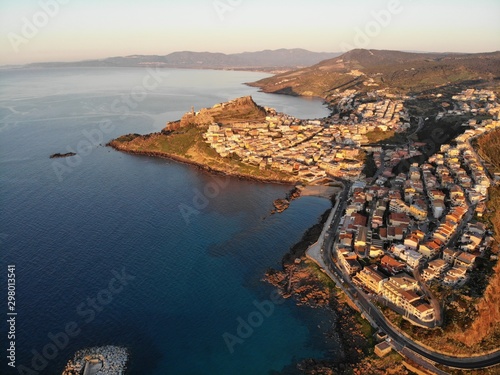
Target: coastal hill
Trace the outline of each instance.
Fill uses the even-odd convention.
[[[281,69],[288,70],[312,65],[324,60],[339,56],[341,53],[312,52],[304,49],[279,49],[277,50],[266,50],[254,52],[247,52],[231,54],[204,52],[181,51],[171,53],[167,55],[137,55],[73,62],[51,62],[30,64],[26,67],[138,67],[151,66],[167,68],[208,69],[260,70],[268,70],[272,71]]]
[[[259,87],[265,92],[307,96],[317,96],[331,102],[339,91],[351,89],[363,92],[389,88],[391,91],[403,94],[417,92],[452,84],[469,83],[473,82],[477,87],[482,81],[498,86],[500,81],[500,52],[472,54],[444,53],[412,53],[395,51],[356,49],[337,57],[323,61],[313,66],[296,70],[260,80],[249,85]]]
[[[484,344],[487,340],[498,342],[498,337],[500,333],[500,262],[497,262],[492,275],[488,286],[485,291],[484,295],[479,301],[476,308],[477,316],[468,329],[463,332],[458,334],[457,338],[468,346],[480,343]],[[477,148],[478,152],[487,163],[489,171],[493,174],[500,172],[500,130],[495,130],[481,137],[477,141]],[[500,185],[490,187],[489,192],[489,199],[487,204],[488,210],[486,218],[491,224],[494,230],[496,244],[500,244],[500,212],[497,208],[500,204]]]
[[[224,103],[217,104],[210,108],[205,108],[196,113],[193,111],[187,113],[178,121],[168,123],[165,130],[177,130],[180,128],[190,125],[197,125],[201,126],[205,125],[209,125],[213,123],[219,123],[223,125],[228,125],[237,122],[264,122],[266,117],[266,113],[265,109],[257,105],[250,96],[247,96]]]
[[[270,182],[294,183],[298,180],[296,175],[282,171],[267,169],[263,169],[256,165],[244,163],[236,156],[222,157],[212,148],[208,144],[204,138],[205,133],[214,122],[233,126],[250,127],[260,126],[266,122],[266,110],[255,103],[251,97],[242,97],[226,103],[217,104],[211,108],[202,109],[197,112],[191,111],[186,113],[179,121],[169,122],[161,132],[144,135],[134,134],[125,135],[111,141],[107,144],[117,150],[129,153],[168,158],[193,165],[205,170],[216,173]]]

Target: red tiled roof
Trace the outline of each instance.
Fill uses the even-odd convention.
[[[410,303],[420,299],[420,295],[419,297],[414,291],[410,290],[402,290],[401,292],[401,296],[405,299],[410,302]]]
[[[404,267],[405,265],[405,263],[400,262],[393,258],[387,255],[384,255],[381,260],[381,264],[383,265],[387,265],[391,267]]]
[[[358,213],[356,213],[352,216],[354,216],[354,226],[366,226],[367,220],[368,219],[364,216]]]

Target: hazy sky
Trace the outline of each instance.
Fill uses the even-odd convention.
[[[482,52],[500,50],[500,0],[492,0],[259,0],[19,0],[7,1],[0,1],[0,65],[47,61],[69,61],[135,54],[155,54],[162,55],[181,50],[220,52],[226,53],[284,48],[303,48],[315,51],[337,52],[351,48],[365,48],[426,51]]]

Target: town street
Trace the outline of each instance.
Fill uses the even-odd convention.
[[[319,240],[306,251],[307,256],[320,266],[325,273],[337,284],[356,305],[366,319],[375,327],[385,332],[388,336],[392,345],[397,351],[429,369],[435,373],[445,374],[434,366],[435,363],[445,365],[449,367],[463,369],[473,369],[489,367],[500,363],[500,350],[488,355],[461,358],[444,355],[421,346],[405,336],[391,324],[387,320],[381,312],[368,298],[365,293],[359,290],[342,271],[338,268],[333,259],[333,245],[336,231],[346,205],[350,187],[350,183],[344,183],[344,190],[337,194],[337,201],[325,225]]]

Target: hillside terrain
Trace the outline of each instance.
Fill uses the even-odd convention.
[[[468,346],[483,345],[488,342],[494,342],[498,343],[500,339],[500,262],[497,262],[485,293],[476,306],[476,317],[470,325],[468,329],[456,335],[457,340]],[[490,172],[500,172],[500,130],[495,130],[477,139],[477,149],[482,158],[491,164]],[[500,186],[494,186],[489,188],[488,213],[486,218],[491,224],[494,229],[495,235],[495,243],[492,251],[498,255],[498,245],[500,242],[500,212],[497,208],[500,206]]]
[[[167,55],[139,55],[112,57],[103,59],[72,62],[58,62],[36,63],[26,66],[31,67],[137,67],[152,66],[166,68],[207,69],[259,70],[288,70],[312,65],[324,60],[340,55],[340,53],[312,52],[304,49],[279,49],[277,50],[266,50],[254,52],[247,52],[231,54],[204,52],[181,51],[171,53]]]
[[[407,94],[417,93],[434,88],[457,84],[474,82],[476,86],[485,82],[491,85],[499,86],[500,72],[500,52],[473,54],[427,53],[412,53],[393,51],[356,49],[348,52],[338,57],[323,61],[313,66],[281,74],[249,84],[258,87],[267,92],[306,96],[315,96],[323,98],[329,102],[334,101],[337,93],[346,90],[355,90],[363,92],[385,89],[390,89],[392,93]]]
[[[263,122],[266,117],[265,109],[256,104],[251,97],[243,97],[224,103],[217,104],[210,108],[204,108],[197,112],[192,111],[187,113],[178,121],[167,123],[166,130],[175,130],[192,124],[200,126],[209,125],[213,123],[219,123],[223,125],[229,125],[238,122],[246,121],[251,122]]]
[[[218,104],[211,108],[203,109],[195,113],[194,111],[188,112],[178,121],[168,123],[162,132],[145,135],[133,134],[128,134],[111,141],[108,145],[118,150],[130,153],[169,158],[197,166],[208,171],[262,181],[292,183],[297,181],[297,177],[284,172],[260,168],[256,166],[243,163],[236,157],[222,157],[212,148],[206,142],[203,135],[212,123],[217,122],[221,124],[252,123],[264,121],[266,116],[265,110],[254,102],[251,97],[244,97],[225,103]]]

